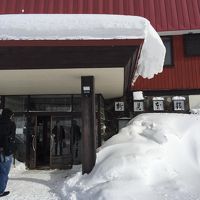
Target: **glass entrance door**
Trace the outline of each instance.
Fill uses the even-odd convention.
[[[36,167],[39,168],[49,168],[50,166],[50,142],[51,124],[51,117],[49,116],[37,116],[37,125],[36,142]]]
[[[51,116],[50,116],[31,115],[27,120],[28,124],[28,131],[29,129],[27,136],[27,154],[30,154],[26,157],[30,158],[28,160],[28,164],[27,164],[30,169],[41,168],[49,168],[50,166],[50,142],[51,120]]]
[[[26,160],[26,165],[31,169],[35,169],[36,167],[36,152],[37,144],[36,146],[37,125],[37,117],[33,115],[27,117],[27,130],[28,130],[26,138],[26,153],[27,151]]]
[[[71,138],[70,134],[71,128],[71,119],[67,117],[63,116],[52,116],[51,119],[51,128],[50,157],[50,167],[52,168],[65,169],[70,168],[72,167],[72,163],[71,144]]]
[[[71,131],[72,122],[71,118],[64,116],[56,116],[32,114],[28,119],[28,126],[27,143],[27,155],[28,153],[27,166],[31,169],[37,169],[35,168],[44,169],[50,168],[55,169],[66,169],[71,168],[73,164],[72,157],[73,153],[72,136],[72,129]]]

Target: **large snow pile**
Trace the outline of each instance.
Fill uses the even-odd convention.
[[[0,15],[0,40],[91,40],[124,39],[144,39],[144,41],[138,64],[137,73],[145,78],[152,78],[156,74],[162,72],[164,61],[166,51],[161,39],[148,20],[142,17],[118,15],[105,15],[77,14],[18,14],[16,15]]]
[[[190,110],[191,114],[200,114],[200,108],[195,108]]]
[[[131,121],[128,126],[120,130],[120,132],[105,143],[98,152],[96,164],[92,172],[88,175],[79,173],[65,182],[63,189],[64,196],[68,199],[75,200],[138,200],[195,200],[200,199],[200,136],[199,132],[200,128],[200,115],[174,114],[157,114],[144,114],[140,115]]]
[[[155,114],[144,114],[137,117],[133,120],[115,136],[106,142],[99,150],[97,157],[97,163],[90,175],[81,175],[81,166],[77,166],[71,170],[25,170],[24,164],[17,162],[16,167],[11,169],[7,190],[11,190],[11,194],[1,200],[11,200],[38,200],[42,199],[47,200],[200,200],[200,136],[199,132],[200,128],[200,115],[168,114]]]

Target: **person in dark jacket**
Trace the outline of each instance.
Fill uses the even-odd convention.
[[[60,121],[56,121],[56,124],[53,129],[52,132],[54,136],[55,146],[55,155],[62,155],[63,153],[63,142],[65,138],[65,131],[63,126],[61,124],[60,126]]]
[[[15,147],[15,142],[16,126],[14,122],[12,121],[13,113],[10,109],[6,108],[4,108],[0,117],[0,197],[9,194],[9,191],[5,191],[7,185],[8,179],[8,175],[11,167],[13,156],[14,151]]]
[[[75,164],[80,164],[80,148],[81,134],[80,127],[78,125],[76,120],[72,120],[72,124],[70,132],[71,136],[71,152],[74,165]]]

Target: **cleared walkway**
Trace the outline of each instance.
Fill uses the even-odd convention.
[[[80,166],[77,166],[71,170],[25,170],[24,164],[20,163],[17,163],[16,168],[12,167],[11,172],[9,176],[10,178],[8,183],[7,190],[11,191],[10,195],[1,198],[1,200],[60,200],[64,199],[62,189],[64,183],[67,178],[68,177],[80,170],[81,170]]]

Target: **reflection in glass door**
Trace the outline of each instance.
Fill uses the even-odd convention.
[[[37,126],[36,143],[36,147],[37,145],[36,152],[36,163],[37,167],[49,167],[50,163],[50,127],[51,120],[50,116],[37,116]]]
[[[37,118],[36,116],[28,116],[27,119],[27,126],[28,132],[26,138],[27,145],[26,148],[27,154],[27,158],[26,162],[27,166],[31,169],[35,169],[36,167],[36,148],[37,150],[36,140]]]
[[[50,152],[50,167],[53,168],[61,168],[59,169],[71,168],[72,166],[71,146],[70,132],[71,126],[71,119],[68,118],[63,116],[52,116],[51,121],[51,133]]]

